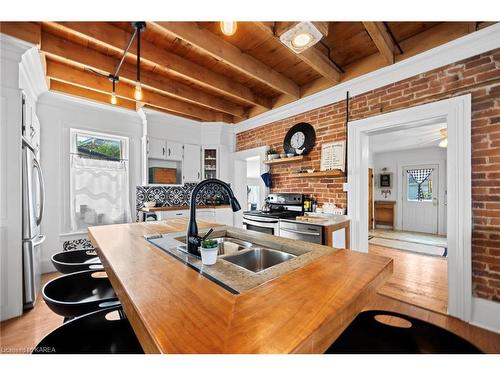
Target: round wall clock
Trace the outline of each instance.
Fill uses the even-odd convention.
[[[290,128],[285,137],[283,147],[285,153],[291,153],[300,155],[304,155],[310,152],[313,147],[315,143],[315,130],[310,124],[302,122],[304,123],[299,123]]]

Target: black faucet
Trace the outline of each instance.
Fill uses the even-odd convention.
[[[190,207],[190,215],[186,238],[187,249],[188,253],[199,256],[200,254],[198,249],[201,244],[202,239],[198,234],[198,229],[196,221],[196,199],[199,192],[203,186],[210,184],[215,184],[220,186],[228,193],[231,207],[234,212],[239,211],[241,207],[232,190],[228,184],[218,179],[206,179],[196,185],[191,194]]]

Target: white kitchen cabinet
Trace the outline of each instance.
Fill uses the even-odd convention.
[[[148,138],[147,155],[148,158],[159,159],[165,159],[165,149],[166,143],[164,139],[152,138]]]
[[[196,212],[196,218],[197,220],[201,220],[213,223],[216,221],[216,216],[215,209],[197,209]]]
[[[178,142],[170,141],[166,140],[166,149],[165,156],[167,160],[180,161],[182,160],[183,154],[183,144]]]
[[[184,144],[183,170],[183,183],[192,182],[196,182],[196,183],[201,181],[201,146],[189,144]]]
[[[202,169],[203,179],[219,178],[219,153],[217,147],[203,147],[202,152]]]
[[[222,225],[226,225],[233,226],[233,212],[231,208],[219,208],[215,209],[215,222]]]
[[[173,210],[171,211],[161,211],[157,213],[158,220],[164,220],[176,218],[188,218],[189,216],[189,210]]]

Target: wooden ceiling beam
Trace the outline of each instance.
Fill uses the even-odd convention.
[[[223,62],[238,71],[260,82],[265,84],[282,93],[290,96],[296,99],[300,97],[300,88],[295,82],[253,57],[243,52],[238,48],[215,34],[205,29],[200,28],[196,23],[188,22],[150,22],[149,25],[159,32],[165,32],[187,42],[218,60]]]
[[[49,90],[54,91],[95,101],[105,104],[112,105],[110,102],[111,98],[111,95],[91,90],[78,86],[73,85],[63,82],[49,79]],[[122,98],[118,98],[116,106],[122,107],[136,112],[136,102],[128,100]]]
[[[41,24],[37,22],[0,22],[0,32],[36,45],[40,45],[41,33]]]
[[[96,74],[61,63],[51,60],[47,60],[47,76],[55,80],[61,81],[89,89],[107,94],[111,94],[111,82],[102,77],[97,76]],[[151,90],[143,89],[142,91],[143,97],[142,102],[174,112],[197,118],[204,121],[216,121],[216,113],[212,111],[167,96],[161,95]],[[116,86],[116,96],[130,100],[134,100],[134,85],[128,84],[124,82],[119,82]]]
[[[190,81],[226,96],[268,109],[272,107],[271,100],[253,92],[247,87],[223,75],[217,73],[157,46],[143,38],[141,45],[141,60],[145,61],[156,66],[161,70],[173,75]],[[110,24],[102,22],[43,22],[50,28],[62,30],[89,40],[118,52],[123,52],[130,38],[130,33]],[[128,54],[135,58],[135,41]]]
[[[285,47],[277,37],[276,40],[278,42],[291,53],[295,55],[320,74],[332,83],[340,83],[341,75],[340,69],[324,54],[314,47],[309,48],[302,52],[297,54]],[[273,25],[268,22],[254,22],[258,29],[274,37]]]
[[[206,93],[179,82],[174,81],[159,74],[155,74],[147,71],[141,71],[141,83],[146,87],[157,90],[161,93],[183,100],[210,108],[214,110],[221,111],[241,118],[245,118],[246,111],[244,107],[238,105],[218,97]],[[118,60],[95,50],[71,42],[46,32],[42,32],[41,43],[41,51],[52,57],[63,60],[66,62],[76,64],[105,72],[112,75],[118,65]],[[136,70],[135,66],[125,62],[120,71],[120,79],[133,84],[135,82]]]
[[[398,47],[393,39],[386,26],[383,22],[363,22],[364,27],[370,36],[377,48],[384,58],[388,64],[393,64],[395,61],[395,55],[398,51]]]

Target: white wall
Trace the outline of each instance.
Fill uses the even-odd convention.
[[[44,273],[53,269],[49,259],[51,255],[62,250],[62,241],[85,237],[85,233],[74,233],[70,232],[69,207],[69,145],[70,128],[107,133],[129,138],[130,198],[131,212],[135,212],[135,186],[141,182],[141,150],[142,120],[136,112],[56,93],[48,92],[39,97],[37,108],[37,112],[41,125],[41,165],[45,176],[46,190],[46,209],[42,223],[42,233],[48,237],[42,247],[42,268]]]
[[[396,201],[396,229],[402,229],[401,207],[402,203],[402,182],[401,169],[404,165],[421,164],[441,164],[445,167],[440,170],[439,179],[439,219],[438,230],[439,234],[446,234],[445,192],[446,190],[446,148],[430,147],[426,148],[414,149],[373,154],[372,160],[374,175],[374,200],[379,200]],[[378,175],[383,172],[381,168],[387,168],[387,173],[392,172],[393,181],[390,195],[385,198],[380,191],[383,189],[378,186]]]

